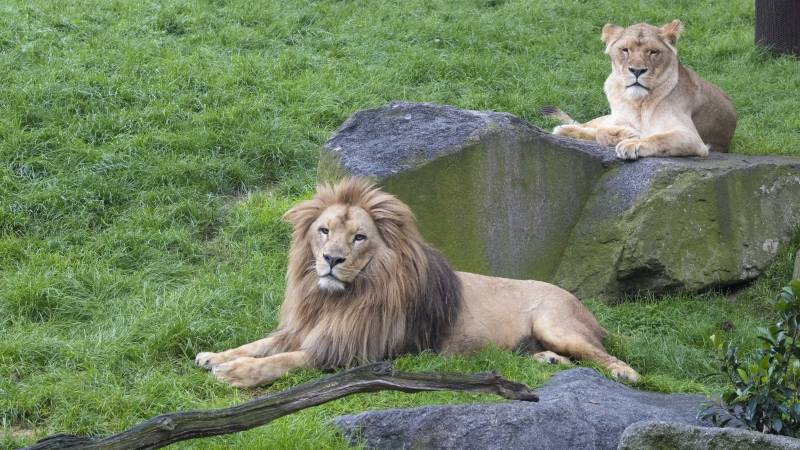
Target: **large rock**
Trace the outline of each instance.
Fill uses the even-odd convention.
[[[704,158],[648,158],[629,163],[617,160],[610,149],[592,143],[554,136],[510,114],[464,110],[434,104],[397,102],[380,108],[358,112],[346,121],[322,149],[318,177],[325,182],[345,175],[370,176],[410,205],[418,217],[422,233],[457,269],[513,278],[532,278],[556,283],[580,295],[614,297],[643,291],[698,290],[741,283],[758,276],[790,239],[800,223],[800,159],[719,154]]]
[[[578,368],[558,373],[539,391],[540,401],[536,403],[516,402],[428,407],[371,412],[337,418],[334,422],[354,444],[362,442],[369,448],[392,449],[465,449],[616,449],[623,431],[631,424],[643,420],[659,420],[695,424],[699,424],[696,418],[705,396],[678,394],[672,395],[638,391],[607,379],[593,369]]]
[[[714,428],[694,426],[680,423],[672,423],[647,421],[635,423],[627,428],[622,435],[619,450],[663,449],[682,450],[800,450],[800,440],[784,436],[771,435],[742,429],[728,428]]]

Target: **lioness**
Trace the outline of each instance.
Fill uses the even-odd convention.
[[[543,282],[505,279],[453,271],[441,255],[425,243],[418,231],[413,214],[403,202],[361,180],[349,178],[333,187],[320,185],[313,199],[302,202],[289,210],[284,217],[294,226],[287,277],[287,286],[278,328],[269,337],[220,353],[200,352],[196,357],[196,364],[210,369],[218,379],[239,387],[270,383],[291,369],[306,367],[330,368],[386,359],[407,352],[416,352],[428,349],[445,353],[473,352],[493,343],[505,349],[525,347],[538,359],[549,362],[565,362],[567,356],[595,361],[610,371],[613,376],[636,382],[638,375],[631,367],[607,353],[601,343],[607,333],[577,298],[559,287]]]
[[[681,64],[677,56],[676,43],[683,27],[678,19],[659,28],[645,23],[624,28],[613,24],[604,25],[601,36],[612,63],[612,71],[603,86],[612,112],[581,125],[555,107],[542,108],[543,113],[561,120],[565,124],[556,127],[552,133],[581,139],[594,140],[604,145],[614,145],[618,158],[633,159],[648,156],[707,156],[709,150],[727,152],[736,127],[736,111],[729,97],[721,90]]]

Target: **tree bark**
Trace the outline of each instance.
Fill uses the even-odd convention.
[[[459,391],[491,393],[513,400],[538,401],[538,396],[525,385],[507,380],[495,372],[478,374],[436,373],[411,373],[394,371],[389,361],[359,367],[305,383],[284,391],[258,398],[240,405],[221,409],[170,413],[157,416],[121,433],[106,437],[84,437],[62,434],[47,437],[26,449],[156,449],[175,442],[202,437],[234,433],[266,424],[276,419],[302,409],[321,404],[355,393],[391,390],[406,392],[439,391]]]
[[[800,3],[796,0],[755,0],[755,7],[756,16],[755,37],[756,44],[769,48],[778,53],[800,55]]]

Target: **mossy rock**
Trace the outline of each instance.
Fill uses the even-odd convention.
[[[746,429],[709,427],[678,423],[648,420],[639,422],[629,426],[622,435],[618,450],[663,449],[686,450],[800,450],[800,440],[785,436],[767,434]]]
[[[327,182],[349,175],[370,177],[410,205],[417,216],[422,233],[431,244],[440,249],[457,269],[513,278],[528,278],[554,282],[582,296],[618,297],[637,292],[694,291],[738,284],[757,277],[791,239],[800,224],[800,159],[717,154],[704,158],[650,158],[628,163],[615,159],[610,149],[592,143],[554,136],[510,114],[467,110],[425,103],[394,102],[383,107],[355,113],[322,148],[318,180]]]

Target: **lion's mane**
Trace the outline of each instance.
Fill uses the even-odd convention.
[[[362,180],[347,179],[334,186],[327,185],[319,188],[314,198],[299,205],[288,212],[286,218],[294,224],[293,240],[289,254],[286,295],[282,307],[279,327],[273,334],[277,342],[274,352],[300,349],[307,351],[317,367],[338,367],[391,358],[403,353],[430,349],[436,352],[454,324],[462,302],[462,286],[459,278],[440,253],[427,245],[418,231],[413,213],[403,202]],[[360,207],[370,214],[386,244],[343,291],[332,292],[318,288],[318,277],[313,268],[314,257],[308,237],[309,227],[327,208],[337,204]]]

